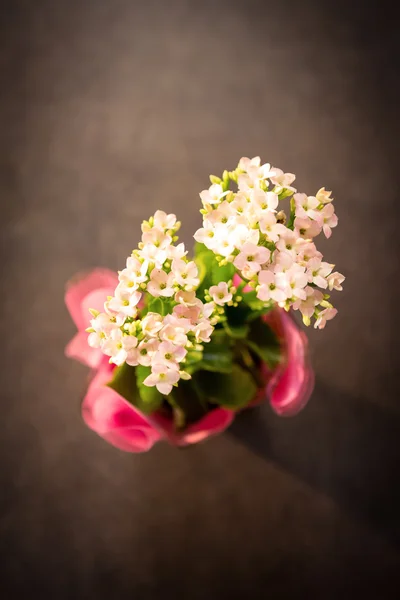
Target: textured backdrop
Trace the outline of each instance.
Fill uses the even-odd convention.
[[[400,582],[400,495],[397,483],[400,460],[400,390],[397,365],[395,296],[398,261],[398,167],[394,160],[397,120],[395,22],[382,3],[314,2],[268,2],[73,0],[22,2],[1,2],[0,24],[1,178],[1,335],[0,586],[2,599],[31,598],[34,592],[46,599],[183,598],[194,600],[229,598],[352,598],[363,591],[365,598],[398,598],[392,585]],[[340,315],[321,332],[308,331],[317,380],[316,390],[307,409],[296,419],[281,420],[266,407],[243,415],[225,435],[184,451],[158,444],[148,455],[130,456],[108,446],[82,424],[79,404],[86,385],[87,369],[63,358],[63,348],[75,330],[63,304],[64,282],[79,270],[101,265],[117,269],[138,241],[140,222],[160,207],[177,213],[183,222],[182,237],[187,244],[200,222],[198,192],[207,186],[208,174],[234,167],[241,155],[257,156],[298,175],[298,187],[312,193],[323,185],[334,191],[340,224],[322,250],[347,277],[344,293],[334,296]]]

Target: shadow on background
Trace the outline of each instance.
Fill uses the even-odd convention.
[[[272,414],[270,408],[265,406],[243,412],[235,421],[229,430],[231,434],[260,456],[277,464],[315,489],[326,494],[356,517],[376,529],[389,541],[400,548],[400,489],[393,474],[397,472],[400,464],[400,416],[361,399],[350,397],[339,390],[330,388],[318,380],[312,399],[304,411],[294,419],[283,419]]]

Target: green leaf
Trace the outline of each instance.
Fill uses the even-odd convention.
[[[186,355],[184,364],[186,370],[186,366],[192,365],[197,363],[202,360],[203,353],[200,351],[194,350],[190,350]]]
[[[163,299],[159,297],[157,298],[153,298],[148,304],[148,312],[154,312],[164,316],[172,311],[172,304],[170,299]]]
[[[210,251],[205,245],[201,243],[196,241],[194,245],[194,255],[197,256],[202,253],[205,252],[210,252]]]
[[[246,324],[238,325],[234,325],[230,324],[227,320],[223,323],[223,327],[230,337],[237,339],[241,339],[246,338],[249,332],[249,326]]]
[[[248,336],[245,341],[249,348],[267,364],[271,368],[277,367],[281,359],[281,349],[278,338],[269,326],[263,321],[260,319],[250,324],[250,331]]]
[[[154,298],[148,302],[148,312],[154,312],[159,314],[162,315],[163,313],[164,308],[162,300],[159,298]]]
[[[146,414],[151,414],[160,407],[163,401],[163,395],[159,392],[155,386],[150,387],[143,384],[144,381],[151,372],[151,368],[146,366],[138,365],[136,368],[136,378],[139,395],[141,402],[141,406],[140,410]]]
[[[203,353],[202,359],[198,365],[198,369],[202,369],[215,372],[229,373],[232,371],[233,361],[233,353],[231,347],[229,336],[224,332],[218,332],[218,331],[213,334],[209,343],[205,343]]]
[[[168,396],[167,399],[173,409],[175,426],[177,430],[182,430],[188,425],[197,421],[207,414],[208,410],[207,404],[198,390],[196,383],[192,380],[180,380],[178,387],[174,387],[172,391]]]
[[[196,384],[203,394],[210,402],[232,409],[239,409],[245,406],[254,398],[257,388],[250,373],[239,366],[235,364],[230,374],[216,373],[205,371],[197,372],[195,378]]]
[[[212,275],[213,265],[217,263],[215,256],[213,252],[209,250],[204,246],[204,250],[195,255],[194,260],[198,268],[200,282],[196,292],[197,297],[202,298],[204,295],[205,290],[209,288],[213,283],[212,279]],[[202,244],[198,246],[203,246]]]
[[[223,327],[230,337],[239,339],[244,338],[248,335],[249,329],[247,322],[248,318],[252,311],[245,303],[239,303],[238,306],[225,306],[225,313],[227,321],[223,322]]]
[[[200,287],[204,287],[206,289],[212,285],[216,285],[223,281],[227,282],[234,277],[235,269],[232,263],[229,263],[223,266],[220,266],[214,253],[203,244],[196,242],[194,248],[195,257],[194,259],[199,271]]]
[[[113,371],[113,377],[111,381],[107,383],[107,386],[116,391],[120,395],[133,405],[137,406],[139,395],[136,380],[136,371],[135,367],[130,366],[124,363]]]
[[[233,264],[229,263],[221,267],[215,259],[212,265],[212,273],[211,277],[212,281],[212,284],[217,285],[221,282],[227,282],[232,279],[235,273],[235,268]]]

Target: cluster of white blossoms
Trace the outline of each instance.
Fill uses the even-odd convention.
[[[90,346],[101,349],[110,358],[110,362],[119,365],[126,363],[132,366],[143,365],[151,368],[151,374],[143,381],[146,386],[156,386],[160,393],[167,395],[180,378],[190,378],[183,368],[188,350],[201,350],[203,342],[208,342],[221,313],[220,305],[232,301],[232,294],[225,283],[210,289],[211,302],[204,303],[197,297],[195,290],[199,283],[197,264],[186,259],[186,252],[183,244],[174,245],[177,240],[176,233],[180,226],[175,215],[157,211],[154,216],[142,224],[142,242],[127,260],[126,268],[119,272],[119,281],[113,297],[109,297],[105,303],[103,313],[93,311],[88,341]],[[163,316],[158,312],[151,310],[142,316],[145,296],[148,303],[159,297],[163,302],[159,306],[168,305],[168,313]]]
[[[322,188],[313,197],[299,192],[292,186],[295,176],[266,164],[262,165],[259,157],[241,159],[236,170],[231,172],[225,171],[221,179],[211,176],[211,187],[200,194],[203,205],[203,226],[195,233],[194,238],[214,252],[220,264],[233,263],[240,276],[256,290],[258,299],[266,303],[275,303],[287,310],[291,307],[301,311],[305,325],[310,325],[311,316],[315,318],[315,327],[322,329],[327,321],[333,318],[337,312],[328,300],[327,290],[342,290],[343,275],[333,271],[334,265],[323,261],[323,255],[317,250],[313,239],[322,232],[329,238],[338,221],[332,202],[331,193]],[[290,214],[280,209],[280,201],[290,198]],[[238,186],[235,192],[229,189],[232,182]]]

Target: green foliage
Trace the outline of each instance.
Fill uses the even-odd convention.
[[[231,341],[224,331],[218,330],[213,333],[210,343],[205,343],[202,359],[198,364],[199,369],[215,372],[229,373],[232,371],[233,361],[233,353],[231,347]]]
[[[203,370],[218,372],[230,373],[232,369],[233,358],[233,354],[231,346],[231,340],[224,330],[217,330],[213,332],[209,343],[205,343],[202,352],[194,351],[188,352],[184,365],[185,371],[192,374],[198,371]]]
[[[200,282],[196,293],[199,298],[203,300],[205,290],[209,288],[212,284],[212,273],[213,265],[217,263],[214,253],[208,249],[203,244],[195,243],[195,255],[194,260],[198,268]]]
[[[148,312],[154,312],[164,316],[172,312],[172,307],[173,307],[171,299],[158,297],[159,298],[152,298],[148,303]]]
[[[231,306],[226,306],[225,309],[226,320],[223,324],[225,330],[230,337],[237,339],[241,339],[246,337],[249,332],[249,328],[247,321],[251,313],[251,308],[243,303],[239,303],[237,307]]]
[[[235,273],[235,269],[232,263],[222,266],[220,266],[214,253],[203,244],[196,242],[194,248],[195,255],[194,260],[198,268],[200,283],[197,290],[197,296],[203,299],[205,290],[223,281],[227,282],[232,279]]]
[[[281,357],[281,349],[278,339],[270,327],[265,322],[259,319],[250,323],[249,334],[245,341],[248,347],[271,368],[275,367],[279,364]]]
[[[106,385],[111,388],[133,405],[137,407],[138,397],[138,393],[135,368],[124,363],[114,370],[112,380]]]
[[[145,366],[139,365],[135,367],[136,373],[136,377],[138,390],[142,405],[146,408],[142,411],[149,415],[160,407],[163,401],[163,395],[159,392],[155,386],[150,387],[145,385],[143,383],[146,378],[151,372],[151,368]]]
[[[198,390],[208,401],[234,410],[242,408],[248,404],[252,399],[257,391],[257,387],[250,373],[242,368],[238,365],[234,363],[231,373],[227,374],[225,373],[204,371],[198,372],[194,375],[194,380]]]
[[[241,339],[245,338],[248,334],[249,330],[249,326],[247,324],[243,324],[233,325],[227,321],[226,320],[223,324],[225,330],[229,336],[235,339]]]
[[[202,395],[198,391],[196,383],[193,379],[191,380],[180,380],[179,385],[173,388],[172,392],[168,395],[167,399],[173,409],[174,423],[177,430],[183,430],[186,426],[196,422],[207,414],[209,407]]]
[[[143,385],[144,380],[150,372],[150,367],[136,367],[130,366],[125,363],[115,369],[112,380],[107,385],[114,390],[140,411],[146,414],[150,414],[157,410],[161,405],[164,397],[159,393],[155,387],[148,387]]]
[[[233,264],[229,263],[221,267],[216,260],[212,265],[212,270],[211,277],[213,285],[217,285],[221,282],[227,282],[230,280],[232,280],[235,273],[235,268]]]

